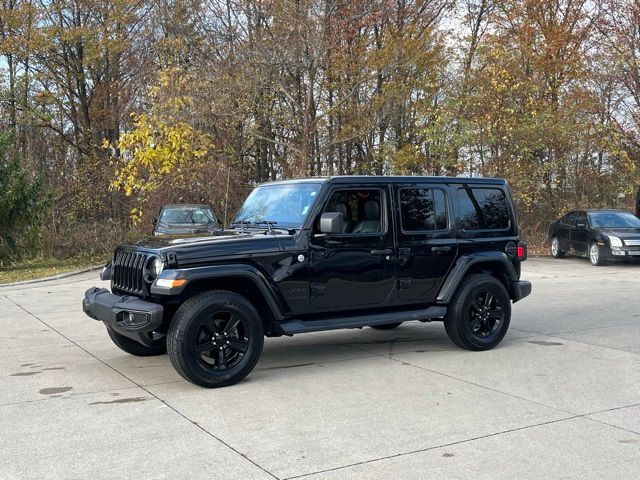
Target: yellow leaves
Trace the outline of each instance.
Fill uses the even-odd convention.
[[[178,68],[173,67],[160,73],[157,85],[151,88],[150,93],[153,103],[149,112],[136,114],[132,114],[132,127],[129,131],[122,133],[116,144],[121,153],[121,160],[116,171],[116,176],[111,187],[122,190],[126,196],[139,195],[154,191],[167,182],[183,175],[186,170],[197,168],[200,163],[204,161],[214,146],[210,136],[196,128],[185,120],[186,107],[193,104],[185,89],[187,78]],[[141,210],[137,207],[130,212],[131,219],[136,223],[141,217]],[[102,146],[109,148],[109,143],[105,142]]]

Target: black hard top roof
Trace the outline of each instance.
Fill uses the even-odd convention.
[[[462,184],[466,183],[473,184],[497,184],[506,185],[506,180],[499,178],[463,177],[431,176],[386,176],[364,175],[344,175],[340,176],[324,176],[284,180],[269,182],[260,185],[283,184],[308,183],[323,183],[328,182],[340,184],[356,183],[365,184],[379,184],[427,182],[432,183],[451,183]]]

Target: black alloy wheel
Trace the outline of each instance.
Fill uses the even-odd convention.
[[[238,382],[249,374],[259,359],[264,344],[264,330],[262,321],[254,307],[247,299],[240,295],[229,291],[209,291],[195,295],[182,304],[172,320],[167,337],[168,352],[172,363],[177,372],[185,379],[197,385],[211,388],[228,386]]]
[[[499,329],[504,317],[504,312],[496,295],[490,290],[480,290],[470,306],[469,319],[471,329],[474,334],[481,338],[487,338],[494,334]]]
[[[473,274],[465,278],[459,287],[448,307],[444,322],[446,331],[450,339],[461,348],[478,351],[491,349],[500,343],[506,334],[509,326],[511,313],[511,300],[503,283],[493,276],[484,274]]]
[[[230,311],[221,310],[204,319],[196,335],[195,351],[204,366],[222,370],[234,367],[242,360],[248,349],[250,334],[243,318]]]

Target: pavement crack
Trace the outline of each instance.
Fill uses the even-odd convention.
[[[147,388],[113,367],[56,329],[12,299],[7,297],[8,300],[26,313],[34,318],[58,334],[90,356],[150,395],[166,406],[178,415],[202,431],[246,460],[268,475],[277,480],[281,480],[277,476],[273,474],[243,453],[197,423],[189,418],[184,414],[164,400],[156,395]]]
[[[303,474],[295,476],[288,477],[282,480],[290,480],[307,477],[324,473],[337,471],[356,466],[368,464],[390,459],[421,453],[429,451],[458,445],[515,432],[547,425],[554,424],[582,417],[579,415],[573,415],[568,417],[534,424],[501,431],[457,441],[423,448],[380,457],[350,464]]]

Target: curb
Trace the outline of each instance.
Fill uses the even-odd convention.
[[[96,265],[82,269],[63,273],[55,275],[32,280],[28,280],[4,284],[0,284],[0,288],[41,283],[65,278],[101,269],[104,265]]]

